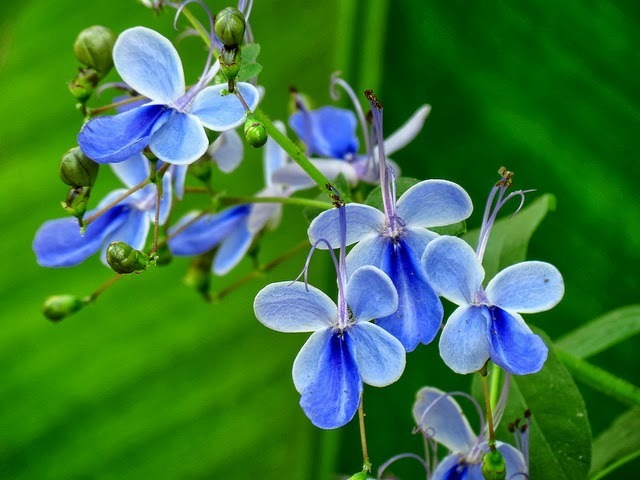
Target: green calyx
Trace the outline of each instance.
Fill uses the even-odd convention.
[[[81,221],[85,214],[91,191],[91,187],[85,186],[80,187],[73,187],[69,192],[64,202],[61,202],[63,208],[71,215]]]
[[[145,270],[149,263],[149,257],[144,253],[123,242],[112,242],[107,249],[107,262],[116,273],[123,274],[139,273]]]
[[[80,102],[85,103],[91,96],[100,79],[97,71],[92,68],[80,68],[75,78],[68,83],[69,92]]]
[[[73,295],[63,294],[65,295],[57,295],[49,297],[44,302],[42,311],[46,318],[54,322],[57,322],[84,308],[87,304],[86,300]]]
[[[245,121],[244,133],[248,143],[254,148],[259,148],[263,146],[267,142],[268,137],[265,126],[254,118],[250,117]]]
[[[60,177],[65,184],[74,187],[93,187],[99,170],[99,165],[85,155],[79,147],[74,147],[65,153],[61,160],[59,172]]]
[[[482,462],[482,474],[485,480],[506,480],[506,464],[503,456],[498,450],[494,450],[484,455]]]
[[[221,72],[222,72],[228,81],[234,80],[238,75],[240,71],[242,58],[240,48],[229,49],[224,46],[219,59]]]
[[[115,34],[109,29],[103,26],[96,25],[85,29],[80,32],[74,43],[73,49],[76,57],[82,64],[95,70],[101,78],[105,76],[113,66],[113,62],[112,53],[116,38]]]
[[[231,7],[227,7],[218,13],[215,18],[214,29],[216,35],[225,47],[234,48],[242,43],[244,36],[246,24],[244,15],[237,8]]]

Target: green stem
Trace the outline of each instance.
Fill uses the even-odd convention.
[[[211,41],[209,35],[207,31],[198,19],[189,11],[187,7],[184,7],[182,12],[189,22],[200,35],[202,38],[206,46],[210,48],[211,46]]]
[[[590,480],[599,480],[606,477],[609,474],[623,465],[635,459],[640,456],[640,450],[637,450],[618,460],[612,463],[608,466],[589,479]]]
[[[498,400],[500,389],[500,383],[502,370],[499,366],[494,364],[492,370],[490,392],[490,400],[492,409],[495,409]]]
[[[326,192],[326,185],[330,182],[311,162],[304,154],[301,149],[297,146],[284,134],[277,129],[265,113],[258,109],[252,113],[256,119],[264,125],[268,135],[282,147],[285,151],[314,181],[322,192]]]
[[[369,458],[366,435],[365,426],[365,415],[363,405],[363,393],[360,399],[360,403],[358,409],[359,426],[362,452],[363,456],[363,471],[370,473],[372,465]]]
[[[136,95],[138,96],[133,96],[124,100],[88,110],[87,115],[88,117],[92,117],[97,114],[122,106],[138,101],[147,97],[140,95]]]
[[[363,43],[358,51],[362,54],[356,57],[360,59],[359,72],[358,80],[360,85],[379,92],[381,83],[382,73],[381,69],[383,64],[382,60],[384,53],[384,41],[386,37],[386,26],[388,23],[388,0],[378,0],[371,2],[365,2],[364,10],[365,18],[364,24],[365,30],[363,37]]]
[[[492,409],[487,378],[487,368],[486,364],[480,371],[481,381],[485,400],[486,414],[487,421],[488,427],[489,438],[488,443],[491,451],[496,451],[495,441],[495,437],[493,421]]]
[[[251,203],[277,203],[317,208],[325,210],[332,208],[332,204],[325,202],[310,199],[293,197],[253,197],[249,196],[245,197],[238,196],[230,197],[220,196],[219,199],[222,204],[231,205]]]
[[[640,388],[606,371],[572,355],[560,349],[555,349],[559,358],[577,380],[581,381],[599,391],[625,404],[633,406],[640,405]]]

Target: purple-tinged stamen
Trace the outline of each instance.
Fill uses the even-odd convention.
[[[108,89],[115,89],[124,91],[133,95],[137,93],[137,92],[124,82],[108,82],[103,84],[96,89],[96,94],[100,97],[101,93]]]
[[[407,458],[411,458],[416,460],[424,467],[427,474],[426,478],[430,478],[430,471],[428,461],[420,457],[419,455],[411,453],[401,453],[403,454],[398,454],[390,458],[379,467],[377,475],[377,479],[381,479],[386,469],[392,464],[399,460]]]
[[[252,10],[253,4],[253,0],[239,0],[237,9],[242,12],[245,18],[245,43],[253,43],[254,39],[251,27],[249,22],[249,18]]]
[[[338,85],[346,92],[354,107],[362,129],[366,148],[367,159],[372,158],[373,154],[371,146],[371,141],[369,136],[369,132],[363,110],[353,89],[346,81],[339,77],[340,72],[335,72],[331,75],[330,88],[330,95],[333,100],[336,101],[340,99],[340,94],[335,87]],[[369,162],[367,162],[367,170],[368,172]]]
[[[497,427],[500,423],[503,417],[505,411],[510,389],[511,376],[511,372],[505,372],[505,376],[500,396],[493,410],[493,415],[494,425]]]
[[[313,254],[317,248],[320,243],[324,244],[327,248],[330,254],[333,261],[336,272],[339,270],[339,264],[333,248],[329,241],[324,238],[320,238],[313,244],[307,256],[303,269],[300,273],[291,283],[298,281],[300,277],[304,276],[304,281],[306,290],[308,291],[308,272],[310,264]]]

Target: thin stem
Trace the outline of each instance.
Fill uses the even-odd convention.
[[[152,249],[149,256],[153,256],[158,250],[159,223],[160,219],[160,212],[161,198],[163,194],[163,183],[162,176],[156,176],[156,195],[155,210],[154,227]]]
[[[496,451],[495,441],[495,437],[490,396],[487,378],[486,373],[486,364],[480,373],[485,401],[487,423],[488,421],[489,437],[488,443],[491,451]]]
[[[360,403],[358,408],[358,412],[360,435],[363,458],[363,471],[371,472],[371,467],[372,465],[370,461],[368,452],[366,436],[365,425],[365,415],[363,405],[363,393],[361,396]]]
[[[241,93],[238,88],[234,88],[234,93],[241,103],[243,107],[247,113],[251,113],[251,110],[246,101]]]
[[[117,274],[108,280],[99,287],[87,298],[87,302],[89,303],[93,302],[106,290],[125,275]]]
[[[181,11],[194,28],[199,34],[202,38],[205,44],[209,48],[211,48],[211,40],[209,34],[199,20],[190,12],[186,6]]]
[[[599,480],[605,477],[623,465],[631,461],[640,456],[640,450],[637,450],[624,457],[612,463],[589,479],[592,480]]]
[[[490,400],[492,409],[495,409],[498,399],[500,388],[501,373],[502,371],[498,365],[494,365],[492,369],[491,381]]]
[[[89,109],[87,113],[91,117],[95,115],[112,109],[132,103],[146,98],[141,95],[136,95],[138,96],[133,96],[129,98],[100,107]]]
[[[297,146],[284,134],[278,130],[266,114],[263,113],[260,109],[256,109],[253,114],[256,119],[264,125],[268,135],[282,147],[285,151],[314,181],[322,192],[326,192],[326,184],[330,182],[311,162]]]

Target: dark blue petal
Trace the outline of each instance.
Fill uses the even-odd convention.
[[[443,307],[436,293],[429,283],[420,262],[420,256],[422,252],[414,252],[401,237],[395,241],[389,238],[381,264],[381,269],[390,277],[398,292],[399,301],[396,313],[384,318],[378,319],[376,323],[400,340],[408,351],[414,350],[419,343],[428,344],[434,339],[440,327],[443,317]]]
[[[355,134],[357,123],[354,113],[349,110],[326,106],[314,111],[296,112],[290,118],[289,123],[298,136],[308,147],[310,154],[331,158],[342,159],[357,152],[358,148],[358,140]]]
[[[490,355],[492,361],[506,370],[514,374],[521,375],[536,373],[541,369],[547,357],[548,348],[540,337],[532,332],[519,315],[510,313],[498,307],[493,306],[489,308],[491,316],[491,324],[488,333],[490,344]]]
[[[455,453],[447,456],[438,465],[432,476],[431,480],[471,480],[470,471],[470,467],[464,460],[464,456]]]
[[[110,233],[119,228],[126,220],[129,207],[119,205],[107,211],[88,226],[84,234],[80,233],[78,222],[75,218],[68,218],[53,220],[44,223],[37,232],[33,242],[33,249],[36,255],[38,264],[47,267],[67,267],[77,265],[99,250],[101,246]],[[87,217],[94,213],[88,212]]]
[[[303,390],[300,404],[305,413],[315,426],[326,429],[338,428],[349,422],[356,413],[359,403],[362,390],[362,381],[357,368],[350,338],[346,332],[344,335],[336,334],[332,336],[318,361],[318,369],[315,377]]]
[[[143,150],[149,143],[151,136],[155,130],[166,117],[162,115],[169,111],[166,106],[154,104],[142,106],[117,115],[96,117],[84,125],[78,136],[78,143],[83,152],[90,158],[99,163],[115,163],[124,161]]]

